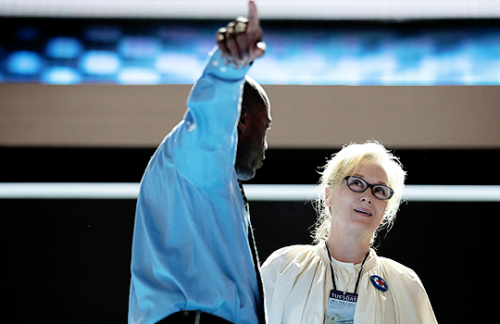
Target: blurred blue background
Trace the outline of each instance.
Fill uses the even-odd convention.
[[[348,85],[500,85],[500,26],[497,21],[483,20],[442,20],[437,21],[387,22],[263,21],[263,25],[268,52],[251,71],[250,75],[263,84]],[[113,84],[192,84],[198,78],[208,54],[214,45],[214,35],[219,27],[225,25],[227,21],[135,19],[72,19],[50,18],[3,18],[5,28],[0,40],[0,82],[36,82],[54,84],[106,83]]]

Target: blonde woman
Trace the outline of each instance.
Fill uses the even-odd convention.
[[[315,232],[315,245],[298,245],[286,247],[274,252],[265,262],[262,269],[269,323],[278,324],[333,323],[380,324],[403,323],[437,323],[425,290],[419,278],[413,270],[390,259],[378,256],[371,247],[379,229],[392,224],[400,204],[404,187],[405,173],[398,159],[377,142],[373,141],[362,144],[348,144],[328,161],[322,173],[320,187],[324,194],[318,200],[319,219]]]

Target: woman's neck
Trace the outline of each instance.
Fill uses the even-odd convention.
[[[346,237],[345,235],[339,234],[331,233],[327,241],[330,254],[334,258],[338,261],[343,262],[357,264],[361,263],[369,250],[370,246],[370,238],[366,239],[355,237]]]

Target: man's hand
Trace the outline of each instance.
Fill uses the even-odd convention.
[[[222,57],[226,59],[229,63],[233,63],[238,66],[242,65],[246,65],[252,62],[256,59],[264,55],[267,46],[262,41],[262,30],[260,26],[256,5],[254,1],[249,1],[249,11],[248,18],[238,17],[235,21],[231,22],[224,28],[219,29],[216,37],[218,45],[222,53]]]

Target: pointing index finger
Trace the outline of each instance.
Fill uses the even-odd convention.
[[[254,1],[249,1],[249,5],[248,22],[248,27],[252,27],[259,26],[259,21],[257,9],[256,5]]]

